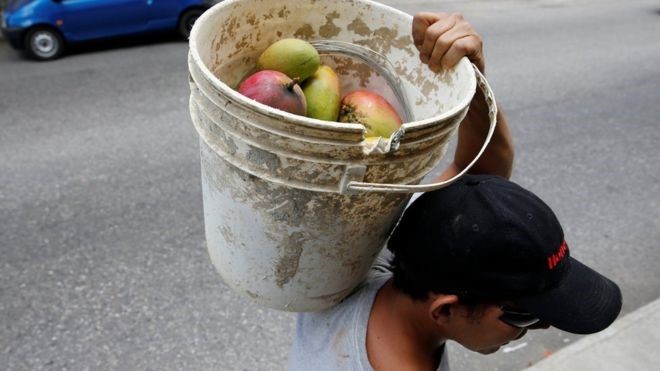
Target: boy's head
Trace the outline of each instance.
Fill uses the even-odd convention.
[[[496,305],[501,320],[515,327],[526,328],[531,318],[572,333],[588,334],[602,330],[612,323],[621,309],[621,292],[616,284],[571,257],[560,225],[551,209],[535,195],[512,182],[497,176],[467,176],[444,189],[422,195],[407,210],[389,240],[388,247],[393,253],[392,265],[394,286],[415,299],[425,300],[431,294],[455,295],[462,304],[486,303]],[[512,312],[528,313],[518,316]]]

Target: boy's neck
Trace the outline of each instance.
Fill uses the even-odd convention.
[[[383,369],[382,365],[392,369],[423,369],[436,370],[438,366],[437,349],[446,341],[438,331],[428,312],[428,302],[414,300],[394,287],[390,279],[379,291],[376,296],[370,314],[367,329],[367,347],[368,359],[375,370]]]

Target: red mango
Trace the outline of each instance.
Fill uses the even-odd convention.
[[[346,123],[361,123],[366,127],[367,131],[365,137],[379,137],[387,138],[402,125],[402,120],[396,111],[388,101],[378,94],[365,90],[359,90],[348,94],[342,99],[339,121]]]
[[[272,70],[263,70],[253,74],[243,81],[240,85],[238,91],[247,97],[269,106],[275,108],[294,114],[305,116],[307,108],[305,97],[297,79],[291,79],[284,73]]]

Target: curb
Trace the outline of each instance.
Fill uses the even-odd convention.
[[[654,369],[660,362],[660,308],[660,298],[632,312],[616,321],[608,328],[599,333],[588,336],[569,346],[559,351],[550,357],[524,370],[526,371],[551,371],[579,370],[584,371],[619,370],[623,371],[646,370]]]

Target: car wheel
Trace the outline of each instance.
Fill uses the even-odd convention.
[[[197,9],[193,9],[187,11],[182,14],[179,20],[178,28],[179,34],[186,39],[189,39],[190,33],[195,22],[202,14],[204,10]]]
[[[32,57],[38,60],[52,60],[57,58],[62,54],[64,47],[63,39],[58,32],[46,27],[39,27],[29,31],[26,36],[25,41],[25,49]]]

